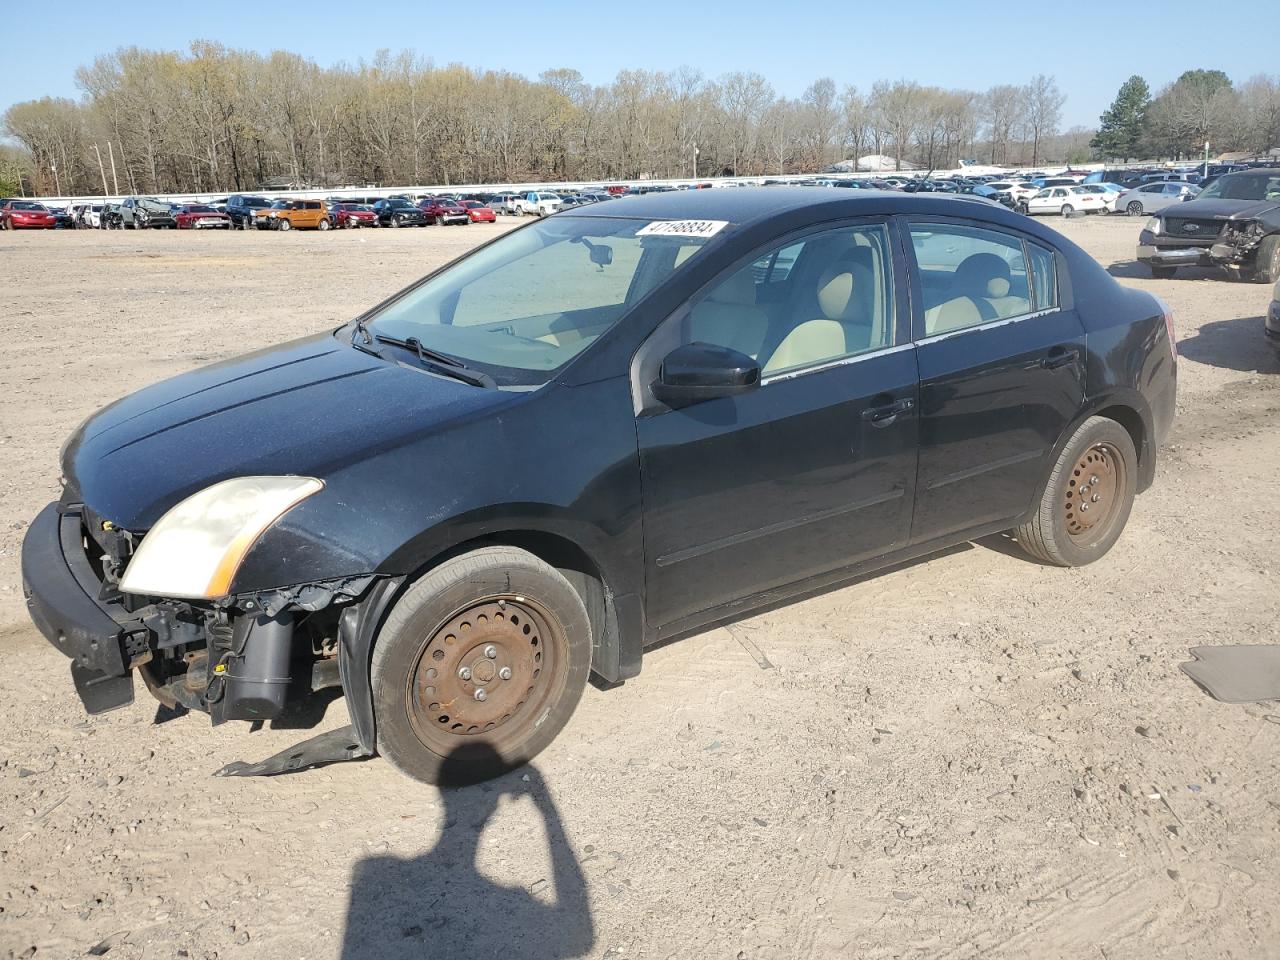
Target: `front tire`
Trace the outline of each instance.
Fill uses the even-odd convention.
[[[292,224],[290,220],[283,218],[276,219],[277,229],[283,231],[288,231],[292,229]]]
[[[1280,235],[1272,235],[1265,238],[1258,247],[1252,274],[1252,279],[1257,282],[1270,284],[1280,280]]]
[[[379,752],[404,774],[425,783],[469,783],[493,777],[524,764],[546,747],[566,724],[581,697],[589,673],[592,642],[589,619],[581,597],[561,573],[529,553],[509,546],[486,547],[452,558],[427,573],[398,600],[380,630],[372,654],[371,677]]]
[[[331,229],[332,225],[330,221],[326,218],[321,220],[318,225],[318,229],[322,231],[327,231]]]
[[[1136,491],[1137,458],[1133,440],[1125,429],[1114,420],[1093,416],[1084,421],[1064,447],[1050,474],[1033,517],[1013,531],[1023,549],[1041,562],[1061,566],[1082,566],[1093,562],[1107,553],[1119,537],[1128,521]]]

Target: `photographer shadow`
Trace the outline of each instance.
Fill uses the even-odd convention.
[[[496,780],[467,787],[440,787],[445,806],[445,824],[435,848],[418,857],[377,856],[358,862],[353,869],[342,954],[343,960],[443,957],[533,957],[550,960],[583,956],[594,946],[595,934],[583,873],[567,841],[556,806],[536,769],[530,766]],[[529,797],[542,817],[552,865],[551,885],[536,880],[532,887],[499,885],[479,873],[476,862],[480,837],[504,795]],[[494,754],[486,744],[476,744],[454,752],[444,763],[442,783],[460,782],[477,761],[482,765]]]

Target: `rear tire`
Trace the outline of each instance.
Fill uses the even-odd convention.
[[[379,631],[372,654],[371,679],[379,753],[401,772],[427,784],[475,783],[521,766],[546,747],[566,724],[581,697],[589,673],[592,643],[589,619],[580,595],[559,572],[525,550],[497,545],[462,554],[429,571],[398,600]]]
[[[1129,202],[1126,207],[1126,214],[1132,217],[1141,216],[1143,213],[1143,207],[1140,201],[1135,200]]]
[[[1033,517],[1013,530],[1022,549],[1041,562],[1061,566],[1083,566],[1105,555],[1121,535],[1129,517],[1136,492],[1137,455],[1130,433],[1114,420],[1096,416],[1085,419],[1062,450],[1050,474]]]
[[[1060,212],[1063,217],[1071,217],[1075,211],[1071,204],[1064,204],[1061,208]]]

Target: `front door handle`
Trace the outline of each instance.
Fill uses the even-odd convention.
[[[901,414],[910,411],[914,406],[914,400],[910,398],[904,398],[884,404],[865,408],[861,413],[861,418],[875,427],[884,427],[889,425]]]
[[[1040,364],[1044,369],[1056,369],[1077,362],[1080,357],[1080,353],[1077,349],[1058,346],[1050,350],[1047,356],[1041,359]]]

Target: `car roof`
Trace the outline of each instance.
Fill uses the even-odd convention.
[[[880,190],[834,191],[828,188],[775,186],[768,188],[711,189],[626,195],[605,204],[573,208],[572,216],[650,219],[704,219],[743,224],[811,208],[816,218],[909,213],[973,216],[985,206],[948,196]],[[958,213],[956,204],[963,204],[963,213]],[[1004,209],[993,205],[990,210]]]

